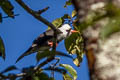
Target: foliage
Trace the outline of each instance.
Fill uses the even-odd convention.
[[[6,0],[0,0],[0,6],[2,9],[9,17],[14,18],[14,14],[13,10],[14,8],[10,1]],[[2,15],[0,15],[0,22],[2,22]],[[0,12],[0,14],[1,14],[1,13]]]
[[[19,79],[20,80],[55,80],[54,77],[55,76],[48,76],[48,73],[44,73],[47,71],[55,72],[59,72],[63,76],[63,80],[76,80],[77,78],[77,73],[75,69],[71,66],[68,64],[63,64],[59,63],[59,60],[61,59],[57,59],[57,62],[49,66],[49,65],[46,64],[52,61],[52,60],[56,60],[55,57],[58,56],[67,57],[73,60],[73,62],[77,67],[79,67],[83,57],[84,53],[84,40],[82,36],[82,32],[87,28],[94,25],[97,22],[106,18],[108,18],[108,22],[101,30],[100,35],[101,39],[104,39],[108,37],[112,34],[116,32],[120,31],[120,10],[119,8],[111,3],[109,3],[105,5],[104,9],[95,10],[95,11],[90,10],[86,16],[85,17],[83,21],[79,22],[78,21],[77,17],[76,19],[77,13],[74,9],[72,12],[71,16],[67,14],[65,14],[61,17],[54,20],[52,23],[56,28],[60,27],[60,26],[66,22],[67,22],[70,24],[72,23],[73,26],[72,27],[76,30],[80,32],[73,34],[69,37],[70,38],[65,39],[65,47],[69,54],[64,53],[60,51],[52,50],[45,51],[41,52],[38,52],[36,56],[36,59],[38,63],[37,66],[32,66],[25,68],[22,69],[20,74],[13,74],[9,73],[8,75],[5,75],[5,73],[13,70],[18,70],[16,66],[11,66],[0,72],[0,80],[8,79],[13,80]],[[9,17],[14,18],[14,14],[13,10],[14,8],[12,4],[11,4],[9,0],[1,0],[0,2],[0,6],[2,9]],[[0,38],[0,55],[4,60],[5,58],[5,49],[3,41],[1,37]],[[65,7],[66,7],[73,4],[72,3],[71,0],[66,1],[64,8]],[[2,13],[0,13],[0,22],[2,22]],[[76,54],[76,58],[73,59],[72,56]],[[46,69],[42,67],[45,65],[47,65]],[[47,28],[50,29],[50,27]],[[71,55],[71,56],[69,55],[70,53]],[[41,61],[44,60],[46,61]]]

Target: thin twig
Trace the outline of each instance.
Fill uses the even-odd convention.
[[[52,68],[55,69],[56,65],[59,63],[60,59],[61,58],[56,57],[54,58],[57,60],[53,65],[52,63]],[[51,73],[53,78],[54,78],[54,69]]]
[[[49,7],[47,7],[43,9],[38,11],[38,12],[36,13],[41,14],[49,9]]]
[[[49,62],[50,62],[55,59],[53,58],[55,57],[49,57],[51,58],[47,58],[47,60],[46,60],[34,68],[35,72],[36,71],[38,70]]]
[[[12,17],[15,16],[19,16],[21,14],[14,14],[16,15],[12,15]],[[1,17],[4,18],[9,18],[11,16],[4,16],[6,17]]]

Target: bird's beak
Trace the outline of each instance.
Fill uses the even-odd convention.
[[[72,33],[76,33],[80,31],[72,30],[71,31]]]

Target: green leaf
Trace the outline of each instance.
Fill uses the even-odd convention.
[[[0,2],[2,3],[0,4],[3,11],[10,17],[14,18],[13,8],[14,8],[12,4],[9,2],[11,1],[5,0]]]
[[[81,47],[80,45],[82,40],[82,37],[78,34],[80,33],[73,33],[69,38],[65,39],[65,46],[67,50],[70,54],[74,54],[81,51],[80,48],[81,50],[80,46]]]
[[[71,76],[66,73],[67,74],[63,74],[63,79],[66,80],[73,80]]]
[[[100,36],[103,40],[107,38],[112,34],[116,32],[120,31],[120,16],[118,16],[114,17],[110,18],[110,19],[106,25],[104,26],[100,32]]]
[[[77,55],[77,61],[75,59],[73,60],[74,64],[79,67],[80,66],[80,63],[82,61],[83,55],[84,54],[84,42],[83,42],[83,39],[82,36],[80,35],[80,33],[75,33],[71,35],[69,38],[65,39],[65,46],[67,51],[69,52],[70,54],[76,54]],[[79,61],[77,62],[77,61]],[[79,62],[79,63],[78,63]]]
[[[52,23],[56,28],[60,27],[63,23],[63,19],[62,18],[59,18],[55,19]],[[49,26],[48,29],[51,29]]]
[[[41,59],[48,57],[51,57],[56,55],[60,56],[64,56],[66,57],[73,58],[71,56],[66,54],[62,52],[56,51],[45,51],[40,53],[39,51],[38,54],[37,53],[36,57],[38,63]]]
[[[3,41],[1,37],[0,38],[0,57],[1,55],[4,60],[5,60],[5,49]]]
[[[64,20],[65,19],[71,19],[71,18],[68,14],[64,14],[65,15],[61,18]]]
[[[0,23],[2,23],[2,14],[0,12]]]
[[[78,57],[74,59],[73,62],[77,67],[79,67],[81,62],[82,62],[82,59],[83,57],[80,58]]]
[[[68,72],[66,70],[62,68],[58,68],[57,66],[57,68],[47,67],[48,68],[44,68],[44,70],[49,70],[57,72],[62,73],[62,74]]]
[[[75,69],[71,66],[67,64],[60,64],[60,66],[65,68],[71,75],[74,80],[78,79],[77,78],[77,73]]]
[[[64,6],[64,8],[65,8],[70,5],[72,5],[72,1],[70,0],[66,1],[66,2]]]
[[[11,66],[7,68],[0,73],[5,73],[9,71],[15,70],[18,69],[14,66]]]
[[[72,13],[72,17],[75,17],[77,14],[76,10],[73,10]]]
[[[33,80],[50,80],[49,76],[48,75],[48,74],[41,72],[43,73],[35,74],[37,75],[33,76]]]

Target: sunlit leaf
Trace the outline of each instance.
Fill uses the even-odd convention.
[[[82,62],[82,58],[84,57],[78,58],[80,57],[76,58],[73,60],[73,63],[78,67],[79,67],[81,62]]]
[[[62,18],[59,18],[55,19],[52,23],[56,28],[60,27],[63,23],[63,19]],[[51,29],[49,26],[48,29]]]
[[[57,68],[47,67],[48,68],[44,68],[44,70],[49,70],[57,72],[62,73],[62,74],[68,72],[66,70],[62,68],[58,68],[57,66]]]
[[[103,39],[107,38],[108,37],[112,34],[116,32],[120,31],[120,16],[118,16],[110,18],[109,22],[103,27],[100,33],[100,37]]]
[[[37,61],[39,61],[44,58],[48,57],[57,56],[55,55],[61,56],[65,56],[66,57],[73,58],[71,56],[62,52],[56,51],[45,51],[43,52],[38,52],[38,54],[36,56]]]
[[[72,1],[70,0],[66,1],[66,2],[64,6],[64,8],[65,8],[70,5],[72,5]]]
[[[67,64],[60,64],[60,66],[65,68],[71,75],[74,80],[78,79],[77,78],[77,73],[75,69],[71,66]]]
[[[63,79],[66,80],[73,80],[71,76],[66,73],[67,74],[63,74]]]
[[[0,55],[5,61],[5,49],[3,41],[1,37],[0,38]]]
[[[7,68],[0,73],[5,73],[9,71],[15,70],[18,69],[14,66],[11,66]]]
[[[72,13],[72,17],[75,17],[77,14],[76,10],[73,10]]]

